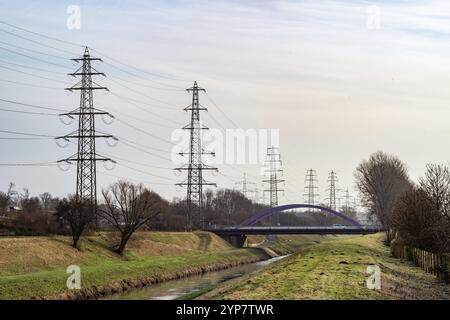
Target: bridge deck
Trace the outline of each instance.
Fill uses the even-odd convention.
[[[206,230],[223,236],[244,235],[251,235],[286,234],[371,234],[384,231],[381,227],[367,226],[344,226],[340,227],[332,226],[301,226],[297,227],[281,226],[272,226],[268,227],[258,226],[238,226],[236,227],[224,227],[210,228]]]

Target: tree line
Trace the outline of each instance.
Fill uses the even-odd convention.
[[[186,231],[187,219],[186,215],[187,209],[186,200],[176,198],[171,201],[164,199],[155,192],[139,184],[122,180],[114,183],[102,190],[99,204],[95,207],[90,201],[79,199],[72,194],[62,199],[53,197],[48,192],[32,198],[26,188],[21,192],[15,191],[15,186],[12,182],[5,193],[0,191],[0,234],[7,235],[44,235],[55,234],[70,235],[72,239],[72,245],[76,248],[80,249],[80,239],[83,234],[98,231],[115,231],[119,236],[119,240],[111,246],[114,251],[122,255],[125,251],[127,243],[136,230],[155,230]],[[215,192],[209,190],[205,191],[203,213],[210,226],[217,225],[236,225],[259,210],[267,207],[247,199],[240,191],[228,189],[221,189]]]
[[[404,243],[421,249],[439,253],[450,251],[450,170],[446,164],[427,164],[424,175],[416,183],[409,178],[407,166],[396,156],[379,151],[360,163],[355,172],[356,186],[360,193],[362,202],[371,218],[382,224],[387,230],[386,242],[390,243],[394,238]]]
[[[58,234],[71,236],[74,248],[80,248],[80,239],[83,234],[98,231],[113,231],[119,234],[119,240],[111,246],[116,253],[123,254],[128,241],[136,230],[177,231],[186,231],[187,219],[187,200],[175,198],[171,201],[164,199],[141,184],[136,184],[126,181],[119,181],[102,190],[99,204],[95,207],[88,201],[80,201],[73,194],[61,199],[53,196],[49,193],[44,193],[38,196],[30,196],[29,190],[25,189],[21,192],[16,191],[15,185],[11,183],[6,192],[0,192],[0,235],[45,235]],[[205,191],[202,212],[207,222],[207,227],[226,225],[237,225],[257,212],[269,207],[251,200],[239,191],[231,189],[219,189],[215,191],[209,189]],[[259,222],[260,225],[278,223],[282,225],[330,225],[334,223],[343,223],[339,218],[318,212],[285,212],[276,219],[269,219]],[[349,210],[348,215],[355,215]]]

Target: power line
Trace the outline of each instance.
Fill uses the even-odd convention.
[[[239,126],[229,117],[228,116],[214,101],[206,92],[205,94],[215,107],[221,112],[223,116],[237,128],[239,128]]]
[[[32,49],[22,47],[17,45],[2,41],[0,41],[0,43],[11,47],[26,51],[31,52],[38,54],[44,55],[53,58],[60,59],[65,61],[69,61],[69,58],[51,54],[44,52]]]
[[[171,122],[178,125],[178,122],[175,121],[171,119],[164,117],[159,114],[146,109],[132,102],[126,102],[145,112],[159,118],[168,122]],[[111,93],[113,94],[112,91]]]
[[[144,174],[158,178],[174,182],[177,180],[169,178],[163,176],[152,174],[142,170],[131,167],[122,163],[118,163],[118,165],[122,166],[131,170]]]
[[[22,167],[29,166],[53,166],[58,164],[55,162],[44,162],[42,163],[0,163],[0,166],[6,166],[11,167],[18,166]]]
[[[173,183],[164,183],[151,181],[140,179],[134,179],[127,176],[127,177],[116,175],[109,173],[107,173],[101,170],[97,169],[97,172],[107,176],[113,177],[118,179],[135,181],[136,182],[143,183],[141,182],[147,183],[153,185],[158,185],[173,186]]]
[[[102,154],[106,154],[104,155],[123,161],[133,164],[141,166],[164,170],[172,170],[172,168],[153,165],[146,163],[139,162],[131,160],[116,156],[112,156],[105,153]]]
[[[75,43],[70,41],[64,40],[54,37],[53,37],[18,26],[4,21],[0,21],[0,23],[19,30],[32,34],[51,40],[70,45],[80,48],[84,47],[84,45]],[[120,61],[120,60],[111,57],[105,54],[94,48],[90,49],[97,52],[102,56],[113,61],[129,68],[131,68],[143,73],[154,76],[167,79],[169,80],[187,82],[187,80],[179,79],[172,77],[165,76],[147,71],[130,65]]]
[[[114,79],[110,78],[108,79],[115,83],[133,92],[143,96],[147,98],[169,106],[173,106],[172,104],[159,99],[157,99],[147,95],[147,94],[141,92],[123,84],[122,84]]]
[[[176,86],[166,84],[156,81],[149,79],[144,78],[116,66],[110,63],[105,63],[113,68],[120,71],[124,73],[135,77],[141,79],[161,85],[169,87],[170,88],[160,88],[147,85],[143,84],[138,84],[134,82],[128,80],[120,79],[123,81],[147,87],[154,89],[182,92],[180,91],[185,89],[184,88]],[[117,77],[115,78],[119,79],[121,78]]]
[[[134,145],[151,150],[152,150],[168,154],[172,153],[166,150],[161,149],[153,147],[143,144],[139,143],[129,139],[123,138],[122,136],[118,136],[118,137],[120,140],[120,142],[124,142],[125,141]],[[169,160],[171,159],[163,158]]]
[[[52,40],[67,44],[69,44],[78,47],[78,48],[83,47],[83,45],[72,42],[65,40],[63,40],[45,35],[37,32],[26,29],[22,27],[19,27],[13,24],[5,22],[6,21],[0,21],[0,23],[17,29],[20,30],[36,35]]]
[[[111,94],[129,103],[131,103],[128,101],[131,101],[136,103],[143,104],[149,106],[153,108],[159,108],[167,110],[179,111],[180,108],[179,107],[171,106],[158,106],[150,104],[146,102],[128,97],[123,96],[112,91],[109,93]],[[140,109],[143,110],[147,110],[145,109]],[[133,104],[134,105],[136,106],[137,105]]]
[[[36,137],[40,137],[55,138],[55,136],[48,135],[42,134],[27,133],[23,132],[13,131],[4,130],[0,130],[1,133],[5,133],[19,135],[31,136]]]
[[[48,107],[43,106],[35,104],[26,103],[17,101],[15,100],[11,100],[0,98],[0,101],[14,104],[28,107],[33,108],[48,110],[54,111],[65,112],[68,110],[58,108]]]
[[[32,73],[27,72],[19,70],[5,66],[0,65],[0,68],[6,69],[11,71],[27,75],[38,78],[54,82],[61,83],[61,80],[54,79],[37,75],[36,75]]]
[[[140,128],[130,124],[120,119],[115,119],[119,122],[135,130],[145,134],[151,137],[166,143],[173,145],[174,143],[168,140],[155,135],[151,133]]]
[[[26,57],[30,59],[48,64],[60,67],[65,69],[68,67],[61,64],[55,63],[38,58],[21,53],[10,49],[6,48],[0,46],[0,49],[15,54]]]
[[[117,114],[127,117],[134,120],[146,123],[151,125],[163,127],[173,129],[173,126],[170,126],[155,122],[149,121],[148,120],[133,116],[122,112],[117,110],[116,108],[106,107],[102,105],[97,103],[97,105],[105,109],[108,108],[113,109],[113,111]]]
[[[18,85],[22,85],[24,86],[40,88],[56,90],[61,90],[61,88],[56,87],[44,86],[40,85],[36,85],[28,83],[14,81],[2,79],[0,79],[0,82],[5,82],[14,84]]]
[[[21,39],[31,42],[35,44],[62,52],[70,54],[70,55],[74,55],[74,53],[67,50],[66,50],[48,45],[28,38],[17,34],[13,32],[7,31],[3,29],[0,29],[0,31]]]
[[[126,142],[125,143],[122,139],[121,142],[122,143],[134,149],[142,152],[153,156],[164,160],[170,161],[170,159],[164,157],[153,153],[146,150],[140,148],[136,146]]]
[[[49,70],[44,69],[31,66],[27,65],[20,64],[9,61],[8,60],[0,59],[2,62],[7,64],[17,66],[23,68],[35,70],[43,72],[55,74],[60,75],[62,75],[62,73],[57,71]]]
[[[171,77],[164,76],[146,71],[147,70],[140,69],[136,67],[129,65],[118,60],[98,51],[97,49],[91,49],[97,52],[102,56],[104,56],[104,57],[129,68],[131,68],[143,73],[153,76],[154,76],[167,79],[168,80],[178,81],[183,82],[188,82],[188,80],[180,79],[175,78]]]
[[[54,113],[37,112],[25,111],[14,110],[10,109],[0,108],[0,111],[13,113],[26,114],[40,115],[45,116],[57,116],[60,114]]]
[[[32,141],[47,140],[51,140],[54,138],[27,138],[11,137],[0,137],[0,140],[19,140],[28,141],[26,140]]]

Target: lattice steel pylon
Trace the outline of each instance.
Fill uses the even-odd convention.
[[[207,165],[203,163],[203,155],[209,155],[213,156],[216,154],[204,150],[202,146],[201,131],[210,129],[201,124],[200,117],[200,111],[207,111],[207,109],[199,104],[199,92],[206,92],[205,88],[199,88],[195,80],[193,87],[186,89],[187,92],[192,92],[192,104],[183,109],[186,111],[191,111],[191,122],[182,129],[190,131],[190,135],[189,152],[184,152],[178,153],[182,156],[189,155],[189,161],[187,166],[176,168],[174,169],[179,171],[184,170],[188,170],[188,176],[186,180],[175,185],[182,186],[187,186],[187,204],[188,208],[187,217],[187,229],[191,231],[193,227],[205,228],[205,220],[202,214],[203,194],[203,186],[208,185],[216,186],[216,184],[203,179],[203,170],[212,170],[217,171],[217,168]]]
[[[308,169],[305,178],[305,189],[304,196],[307,198],[306,203],[310,205],[314,205],[318,204],[318,200],[317,202],[316,199],[320,195],[315,191],[318,190],[318,184],[317,186],[318,180],[316,170],[310,169]]]
[[[344,198],[345,196],[344,212],[346,212],[347,213],[351,207],[350,199],[351,197],[349,191],[349,190],[347,187],[345,191],[345,195]]]
[[[269,179],[264,179],[263,183],[269,183],[269,189],[265,189],[264,192],[269,192],[270,200],[270,206],[274,207],[278,206],[278,193],[284,191],[284,189],[279,189],[279,184],[285,181],[284,179],[279,179],[278,177],[283,175],[283,171],[281,168],[282,163],[281,156],[278,151],[278,148],[272,146],[267,148],[267,151],[265,163],[266,167],[268,164],[268,168],[264,172],[269,174]],[[280,216],[276,215],[276,223],[278,224]]]
[[[333,210],[336,210],[337,206],[336,205],[336,191],[338,191],[336,184],[338,182],[336,173],[332,170],[329,174],[328,178],[329,186],[327,190],[328,194],[328,199],[327,197],[328,203],[328,207]]]
[[[114,161],[110,158],[104,157],[96,153],[96,138],[111,138],[117,140],[114,136],[107,134],[97,133],[95,127],[95,115],[106,115],[113,118],[113,116],[107,112],[94,108],[93,95],[93,90],[109,90],[105,87],[101,86],[92,81],[92,76],[97,75],[105,76],[105,74],[97,71],[91,65],[91,61],[103,61],[99,58],[94,58],[90,56],[88,47],[85,48],[82,58],[76,58],[70,60],[83,63],[75,72],[68,74],[74,77],[81,76],[81,80],[73,86],[65,89],[69,91],[80,91],[80,107],[70,112],[61,114],[61,116],[66,116],[72,118],[78,117],[78,130],[67,135],[56,138],[68,141],[71,139],[78,139],[78,145],[77,153],[70,157],[57,162],[77,163],[76,194],[77,201],[87,201],[93,205],[94,212],[97,204],[96,185],[96,161]]]
[[[244,171],[243,176],[243,180],[239,181],[235,183],[235,187],[248,199],[251,199],[249,198],[249,194],[251,194],[255,195],[256,191],[256,184],[255,182],[251,182],[247,180],[246,174]]]

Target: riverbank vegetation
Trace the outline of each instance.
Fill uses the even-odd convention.
[[[235,249],[214,234],[203,232],[188,233],[182,232],[138,232],[129,241],[126,259],[110,250],[108,244],[118,236],[111,233],[98,233],[84,237],[80,242],[80,251],[71,246],[71,238],[62,236],[48,237],[9,237],[0,239],[0,299],[24,299],[48,297],[59,298],[96,298],[100,295],[109,294],[157,282],[201,273],[227,267],[261,260],[269,257],[264,251],[257,249]],[[68,276],[66,270],[69,265],[80,265],[82,290],[67,290],[66,283]]]

